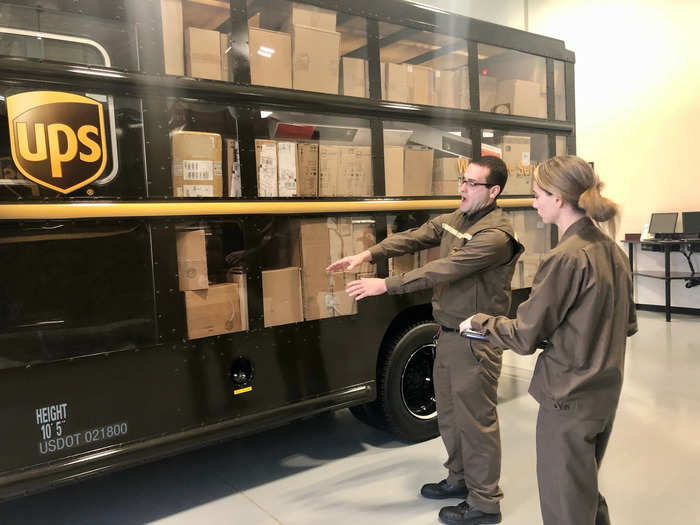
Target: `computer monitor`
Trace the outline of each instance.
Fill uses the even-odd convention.
[[[700,211],[693,212],[682,212],[683,229],[683,233],[700,234]]]
[[[677,211],[672,213],[652,213],[649,228],[649,234],[666,233],[674,233],[678,215]]]

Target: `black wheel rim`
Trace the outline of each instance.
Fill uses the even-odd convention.
[[[416,419],[427,420],[435,418],[437,414],[434,387],[432,375],[435,352],[435,344],[427,344],[415,349],[406,362],[401,377],[401,394],[404,407]]]

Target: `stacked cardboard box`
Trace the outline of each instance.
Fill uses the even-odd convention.
[[[434,72],[435,76],[435,103],[439,106],[451,108],[459,108],[458,99],[458,84],[459,73],[456,71],[438,71],[440,70]]]
[[[343,57],[341,62],[342,84],[342,94],[346,96],[350,96],[367,98],[369,96],[368,79],[368,61],[360,58]]]
[[[265,197],[278,197],[278,179],[277,156],[277,141],[261,139],[255,139],[258,192],[258,196]]]
[[[296,196],[313,197],[318,195],[319,165],[319,146],[315,143],[270,140],[266,139],[256,139],[256,157],[258,188],[258,195],[268,197],[291,197]]]
[[[334,11],[298,2],[292,2],[287,4],[288,9],[287,20],[284,25],[286,27],[297,25],[328,31],[336,31],[336,12]]]
[[[251,77],[251,84],[285,88],[292,88],[291,38],[288,33],[272,31],[250,26],[249,31],[249,50]]]
[[[175,131],[171,133],[172,153],[172,174],[173,196],[178,197],[219,197],[223,196],[222,171],[222,143],[220,134],[186,131]]]
[[[373,196],[373,184],[371,162],[371,152],[370,147],[360,146],[344,146],[324,144],[319,145],[319,196]]]
[[[299,267],[291,267],[282,269],[262,271],[264,322],[264,327],[275,326],[303,321],[303,314],[301,284],[301,273]]]
[[[185,74],[184,57],[183,13],[181,0],[160,0],[164,58],[165,74],[181,76]]]
[[[502,158],[508,167],[509,177],[503,195],[528,195],[532,194],[532,177],[534,173],[534,167],[531,163],[530,154],[530,137],[525,136],[505,135],[501,144],[502,154]]]
[[[397,102],[410,102],[409,87],[409,75],[407,64],[381,63],[382,81],[382,99]]]
[[[459,193],[459,183],[457,182],[460,177],[459,165],[460,157],[441,157],[434,160],[433,177],[433,195],[447,195],[454,196]]]
[[[224,142],[226,150],[226,178],[228,182],[228,197],[242,197],[240,161],[238,140],[226,138]]]
[[[494,107],[498,106],[502,108],[501,112],[518,115],[542,118],[547,118],[546,89],[541,83],[517,79],[510,79],[499,82]]]
[[[216,80],[222,80],[221,61],[221,37],[219,32],[195,27],[188,27],[185,31],[185,58],[186,74],[192,77]]]
[[[480,74],[479,79],[479,88],[480,110],[483,111],[492,111],[497,102],[497,98],[499,83],[497,78]]]
[[[427,105],[435,105],[435,79],[434,70],[426,67],[411,65],[407,65],[409,81],[409,102],[416,104]]]
[[[384,153],[385,179],[385,194],[388,196],[403,196],[404,186],[403,180],[404,174],[404,148],[401,146],[384,146]]]
[[[390,101],[403,102],[427,105],[432,105],[436,103],[435,83],[436,79],[434,69],[407,64],[383,63],[381,67],[382,79],[382,98]],[[444,81],[441,85],[449,98],[449,92]]]
[[[297,144],[297,185],[298,195],[305,197],[314,197],[318,196],[319,164],[319,146],[315,143],[305,143],[301,142]]]
[[[295,142],[279,141],[277,145],[278,173],[278,197],[292,197],[297,195],[297,146]]]

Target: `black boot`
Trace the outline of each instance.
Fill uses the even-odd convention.
[[[502,518],[500,512],[496,513],[485,513],[473,507],[469,507],[465,500],[457,506],[447,506],[442,508],[439,513],[439,520],[449,525],[469,525],[496,524],[500,523]]]
[[[446,479],[436,483],[429,483],[424,485],[421,489],[421,495],[426,498],[433,499],[462,498],[466,499],[468,491],[465,485],[455,486],[449,484]]]

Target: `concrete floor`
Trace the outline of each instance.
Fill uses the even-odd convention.
[[[422,483],[444,478],[442,442],[438,439],[408,446],[355,420],[347,410],[295,423],[289,426],[0,505],[0,524],[112,524],[153,523],[172,525],[197,523],[249,525],[343,525],[399,523],[408,525],[438,523],[437,512],[444,503],[422,499],[417,492]],[[682,524],[700,523],[700,317],[674,316],[673,323],[665,323],[661,313],[640,312],[640,333],[630,340],[622,401],[600,478],[615,525]],[[503,447],[502,485],[505,495],[502,507],[504,524],[522,525],[541,524],[536,486],[534,433],[537,405],[526,393],[530,362],[510,358],[502,379],[500,413]]]

